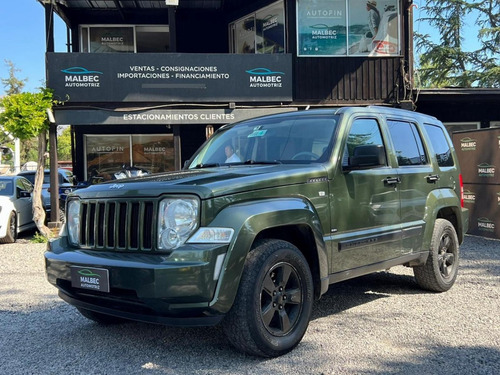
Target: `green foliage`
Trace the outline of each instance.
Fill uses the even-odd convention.
[[[71,145],[71,131],[70,127],[67,127],[58,137],[57,146],[58,160],[72,160]]]
[[[48,89],[44,89],[40,92],[36,93],[20,93],[7,96],[3,98],[2,103],[5,110],[0,115],[0,123],[2,123],[5,129],[15,137],[23,141],[36,137],[40,134],[48,130],[49,124],[46,111],[53,106],[52,92]]]
[[[28,79],[18,79],[15,75],[15,73],[20,71],[20,69],[17,69],[12,61],[8,60],[5,60],[5,64],[9,67],[9,78],[2,78],[1,81],[4,86],[6,90],[5,91],[7,95],[17,94],[21,93]]]
[[[21,152],[20,157],[21,161],[21,165],[29,161],[34,161],[38,160],[38,139],[36,138],[33,138],[25,140],[21,143]]]
[[[38,232],[36,232],[32,238],[30,242],[33,243],[46,243],[48,242],[48,238],[44,236]]]
[[[427,0],[424,9],[429,16],[418,21],[426,21],[439,32],[440,38],[438,43],[434,42],[428,34],[416,34],[416,49],[419,54],[419,65],[418,70],[422,86],[427,87],[444,87],[448,86],[469,87],[500,87],[500,16],[498,0],[467,1],[463,0]],[[475,16],[479,31],[477,36],[479,43],[479,48],[474,51],[464,51],[463,46],[465,21],[467,16]]]

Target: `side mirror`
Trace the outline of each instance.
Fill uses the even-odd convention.
[[[29,198],[31,197],[31,193],[27,191],[23,190],[21,190],[20,192],[19,190],[18,197],[21,198]]]
[[[353,156],[349,158],[349,165],[343,169],[349,170],[369,168],[385,166],[387,164],[386,161],[385,148],[381,145],[363,145],[355,147],[354,151]]]

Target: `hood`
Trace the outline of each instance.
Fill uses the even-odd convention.
[[[13,207],[12,198],[9,196],[0,196],[0,207],[9,207],[9,208]]]
[[[194,194],[204,199],[244,192],[251,190],[258,190],[282,186],[306,183],[312,179],[326,178],[327,174],[323,164],[309,164],[301,166],[296,164],[290,165],[279,165],[243,165],[180,171],[150,175],[133,179],[124,179],[112,181],[77,190],[72,194],[85,198],[105,198],[129,196],[138,197],[156,197],[162,194]]]

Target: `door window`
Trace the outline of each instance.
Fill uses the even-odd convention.
[[[388,120],[388,126],[389,130],[395,150],[399,166],[403,166],[424,165],[429,163],[426,155],[420,135],[416,128],[415,124],[403,121]]]
[[[360,149],[363,148],[359,146],[377,146],[382,147],[384,151],[385,149],[378,122],[374,119],[356,119],[353,123],[347,139],[347,143],[344,151],[342,163],[343,166],[348,166],[350,160],[358,154]]]

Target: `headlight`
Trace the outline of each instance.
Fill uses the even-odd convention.
[[[79,200],[71,200],[67,202],[67,221],[66,223],[69,235],[69,239],[70,243],[74,245],[78,245],[80,236],[80,207],[81,205]]]
[[[174,249],[182,245],[196,229],[198,225],[199,207],[199,200],[192,198],[184,198],[180,199],[165,199],[160,202],[158,220],[158,245],[159,249],[166,250]]]

